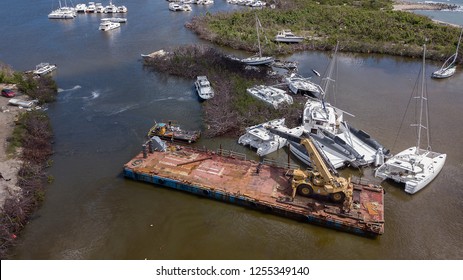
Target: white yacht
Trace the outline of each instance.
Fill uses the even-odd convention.
[[[128,11],[127,7],[123,5],[119,6],[117,6],[117,12],[120,13],[127,13]]]
[[[95,13],[104,13],[105,11],[105,7],[101,4],[103,3],[96,3],[95,6]]]
[[[182,5],[174,2],[170,2],[172,3],[169,3],[168,8],[169,6],[169,10],[174,11],[183,11]]]
[[[110,0],[109,5],[108,4],[105,8],[104,6],[104,13],[116,13],[118,10],[117,6],[113,4],[111,0]]]
[[[283,31],[279,31],[277,35],[275,36],[275,40],[276,42],[293,43],[299,43],[303,41],[305,37],[297,36],[294,34],[293,34],[291,30],[281,30]]]
[[[110,18],[105,18],[101,19],[102,23],[104,21],[108,21],[120,23],[125,23],[127,22],[127,18],[116,17],[112,17]]]
[[[206,76],[198,76],[196,81],[195,83],[195,87],[197,92],[199,96],[202,100],[207,100],[213,97],[214,97],[214,91],[209,81]]]
[[[75,8],[76,12],[79,13],[85,13],[87,9],[87,8],[86,4],[77,4]]]
[[[297,136],[302,135],[303,131],[302,127],[296,127],[292,129],[287,128],[284,123],[285,119],[283,118],[274,120],[260,124],[246,128],[246,133],[239,138],[238,143],[242,145],[257,149],[256,153],[260,156],[264,156],[269,154],[283,147],[287,144],[287,140],[284,138],[270,132],[266,129],[269,127]]]
[[[421,93],[419,94],[415,91],[415,98],[419,99],[418,123],[411,125],[417,128],[417,141],[416,145],[405,150],[390,158],[375,171],[375,176],[384,179],[391,179],[399,183],[405,183],[405,192],[413,194],[427,186],[439,173],[443,168],[446,158],[446,154],[431,151],[429,140],[428,105],[428,99],[425,90],[425,63],[426,45],[423,46],[423,59],[421,73]],[[421,136],[423,128],[426,132],[427,140],[428,144],[426,149],[421,148]]]
[[[120,23],[118,22],[114,22],[107,20],[102,20],[99,26],[99,30],[106,31],[112,30],[120,27]]]
[[[192,9],[191,5],[187,4],[182,4],[181,7],[183,11],[192,11]]]
[[[89,2],[87,6],[86,11],[88,13],[95,13],[96,11],[96,7],[95,2]]]
[[[323,98],[322,94],[324,92],[323,91],[319,85],[314,83],[309,80],[309,78],[305,78],[297,74],[293,73],[289,76],[285,77],[285,81],[287,84],[289,89],[295,94],[303,94],[303,95],[307,94],[312,96],[316,98]]]
[[[57,66],[55,64],[45,63],[41,63],[37,65],[35,71],[34,69],[33,74],[38,75],[40,76],[45,75],[50,73],[56,69],[57,69]]]
[[[63,7],[60,0],[59,2],[59,8],[55,10],[52,11],[48,16],[49,19],[74,19],[76,16],[76,12],[74,8],[72,7],[68,7],[66,1],[64,6]]]
[[[283,90],[274,87],[262,85],[258,85],[247,89],[247,92],[256,98],[272,106],[276,109],[285,104],[290,105],[293,103],[293,98],[289,95]]]
[[[343,120],[343,111],[322,100],[315,99],[309,97],[307,100],[303,110],[302,119],[302,124],[305,130],[316,134],[318,133],[318,129],[322,129],[331,133],[336,134],[338,133],[341,123]]]

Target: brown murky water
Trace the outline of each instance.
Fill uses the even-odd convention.
[[[382,183],[387,193],[385,198],[386,220],[385,234],[377,239],[369,239],[317,226],[306,224],[187,194],[124,179],[121,175],[122,165],[138,152],[146,132],[155,120],[175,119],[190,129],[201,129],[201,106],[195,95],[192,82],[146,71],[139,60],[140,54],[174,45],[200,42],[183,24],[192,15],[206,11],[197,9],[191,14],[169,13],[166,1],[142,1],[127,3],[129,22],[111,34],[103,34],[97,30],[99,19],[89,15],[80,15],[73,21],[49,21],[46,16],[50,9],[48,0],[32,10],[22,8],[24,4],[10,1],[18,14],[27,13],[17,19],[0,19],[7,28],[4,35],[6,41],[16,41],[15,46],[1,46],[0,59],[19,70],[27,70],[42,61],[57,63],[59,68],[55,77],[62,91],[57,102],[49,107],[56,137],[54,163],[50,171],[56,179],[49,187],[44,204],[24,231],[14,252],[15,259],[364,259],[463,259],[463,217],[462,208],[463,152],[460,146],[462,138],[463,71],[458,71],[454,77],[440,81],[427,79],[430,104],[431,127],[433,150],[448,153],[447,161],[441,173],[427,188],[412,196],[406,194],[399,185]],[[415,135],[406,121],[397,141],[394,145],[398,129],[421,65],[421,60],[340,53],[338,63],[336,105],[357,117],[346,117],[353,126],[367,131],[381,143],[396,153],[415,143]],[[300,74],[308,76],[313,68],[322,73],[329,61],[329,53],[310,52],[297,54],[289,58],[300,61]],[[213,148],[221,144],[225,148],[251,153],[236,143],[237,139],[203,139],[197,144]],[[225,2],[217,1],[211,11],[228,8]],[[285,160],[287,151],[281,150],[271,156]],[[364,170],[363,177],[372,178],[372,170]],[[429,74],[439,63],[428,63]],[[26,40],[16,40],[19,33]],[[348,169],[344,173],[359,173]],[[18,20],[27,17],[30,21]]]

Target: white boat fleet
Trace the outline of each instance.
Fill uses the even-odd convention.
[[[67,4],[67,0],[64,0],[64,6],[61,1],[62,0],[58,0],[59,8],[51,12],[48,16],[49,19],[74,19],[77,15],[77,13],[127,13],[128,10],[126,6],[122,5],[118,6],[114,5],[111,0],[110,0],[108,5],[104,6],[101,2],[90,2],[87,4],[81,4],[83,3],[78,4],[74,7]]]

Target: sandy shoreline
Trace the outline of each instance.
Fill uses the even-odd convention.
[[[452,10],[457,8],[458,6],[452,4],[438,3],[417,3],[402,1],[394,1],[393,8],[393,10],[405,11],[420,10]]]
[[[2,144],[0,146],[0,172],[3,178],[0,177],[0,205],[3,206],[4,201],[19,191],[19,187],[17,187],[17,175],[22,162],[16,157],[12,157],[6,154],[7,145],[8,145],[7,139],[12,135],[15,124],[15,120],[17,116],[23,109],[16,106],[8,105],[9,98],[0,96],[0,140]],[[16,91],[16,89],[10,85],[0,84],[0,90],[5,87],[12,88]]]

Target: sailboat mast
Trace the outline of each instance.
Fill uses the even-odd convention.
[[[425,76],[425,64],[426,48],[426,44],[424,44],[423,49],[423,54],[422,69],[421,86],[420,105],[419,121],[418,126],[418,133],[416,149],[415,154],[419,154],[420,145],[421,141],[421,137],[422,121],[423,114],[424,96]]]
[[[452,64],[453,63],[455,63],[458,55],[459,47],[461,40],[463,32],[463,27],[460,33],[459,39],[458,41],[456,50]]]

